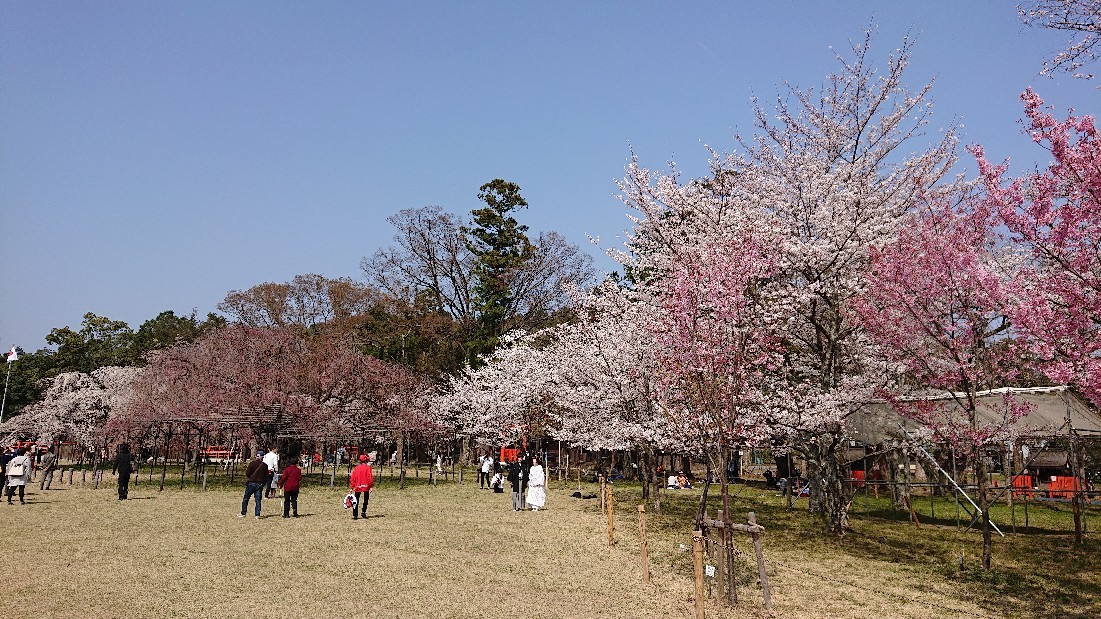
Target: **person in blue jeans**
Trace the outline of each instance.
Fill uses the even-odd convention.
[[[256,519],[260,519],[264,492],[268,469],[263,460],[264,452],[259,450],[256,456],[247,466],[245,472],[247,480],[241,510],[237,517],[245,518],[250,497],[255,497],[254,515]]]

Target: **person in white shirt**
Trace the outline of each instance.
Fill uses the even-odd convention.
[[[480,488],[484,488],[488,485],[490,485],[490,474],[493,462],[492,458],[488,456],[484,456],[481,461],[481,464],[479,472],[479,484]]]
[[[272,483],[276,474],[279,470],[279,457],[277,449],[273,447],[263,456],[263,461],[267,466],[267,474],[265,482],[265,498],[271,498],[275,496],[275,490]]]

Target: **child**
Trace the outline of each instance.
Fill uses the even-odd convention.
[[[493,475],[491,482],[491,487],[494,493],[502,493],[504,492],[503,488],[504,478],[501,472],[499,471]]]
[[[283,491],[284,497],[283,514],[283,518],[289,518],[293,509],[293,516],[298,518],[298,498],[302,473],[300,468],[292,461],[283,471],[278,478],[278,485]]]

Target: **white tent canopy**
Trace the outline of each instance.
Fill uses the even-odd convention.
[[[1029,404],[1032,410],[1028,414],[1014,422],[1012,426],[1021,435],[1043,437],[1070,434],[1071,430],[1082,435],[1101,436],[1101,415],[1066,386],[1035,388],[1014,388],[1006,387],[979,392],[980,405],[977,412],[981,424],[997,424],[1004,418],[1005,408],[1004,399],[1007,394],[1017,401]],[[862,406],[847,418],[846,433],[849,439],[870,444],[905,438],[899,424],[911,432],[921,428],[921,424],[899,414],[887,401],[873,401]],[[908,401],[922,401],[954,403],[953,394],[947,394],[904,399]]]

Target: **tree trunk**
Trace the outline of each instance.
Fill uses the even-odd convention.
[[[725,582],[727,589],[726,594],[727,600],[732,606],[738,603],[736,588],[735,567],[733,547],[733,538],[730,495],[729,490],[729,483],[726,473],[730,456],[730,448],[723,445],[720,449],[720,480],[722,511],[720,518],[724,525],[722,532],[723,547],[721,552],[726,576]]]
[[[900,448],[890,449],[887,455],[888,469],[888,475],[892,499],[892,508],[897,511],[908,511],[910,503],[909,486],[906,482],[909,458]]]
[[[977,479],[977,501],[981,515],[983,546],[981,565],[983,570],[989,570],[991,566],[992,544],[992,529],[989,517],[989,509],[988,494],[989,482],[987,478],[987,469],[984,456],[980,445],[976,445],[972,451],[974,459],[974,468]]]
[[[810,484],[810,508],[812,512],[822,515],[827,524],[828,531],[835,535],[842,535],[850,529],[848,514],[853,492],[851,487],[845,483],[847,450],[843,448],[848,444],[838,433],[828,433],[817,436],[811,441],[808,456],[808,480]]]
[[[399,490],[404,489],[405,473],[404,455],[405,433],[403,432],[398,432],[397,445],[397,463],[399,467],[399,479],[398,486]]]

